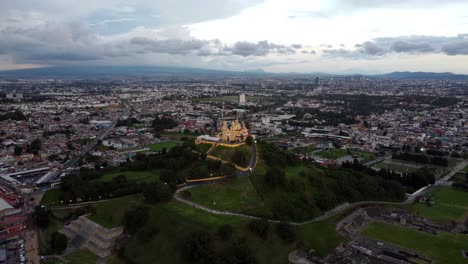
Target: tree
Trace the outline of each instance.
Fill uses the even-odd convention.
[[[258,236],[263,239],[266,239],[268,235],[269,223],[267,220],[263,219],[256,219],[251,221],[250,221],[248,225],[249,229]]]
[[[18,156],[21,155],[22,151],[23,151],[22,147],[18,146],[15,146],[14,149],[14,155]]]
[[[316,203],[319,208],[323,211],[329,210],[329,209],[333,208],[336,204],[336,198],[335,194],[326,188],[325,188],[323,189],[322,189],[316,199]]]
[[[176,179],[176,174],[173,170],[167,169],[161,169],[160,174],[160,181],[170,184],[171,183],[175,183]]]
[[[155,203],[161,202],[165,202],[170,200],[172,196],[172,189],[168,186],[170,185],[160,182],[155,182],[157,183],[152,183],[147,185],[144,189],[143,192],[143,196],[146,202],[154,204]]]
[[[47,227],[50,221],[49,216],[49,211],[45,208],[41,206],[36,206],[33,216],[34,221],[37,226],[41,228],[43,228]]]
[[[229,240],[232,236],[233,232],[233,228],[228,224],[224,224],[218,228],[217,234],[224,240]]]
[[[296,238],[296,234],[295,230],[293,226],[287,223],[282,222],[275,225],[275,229],[277,234],[280,238],[286,242],[290,243],[294,242]]]
[[[278,168],[270,168],[266,173],[264,177],[267,184],[271,187],[275,187],[279,185],[283,185],[285,181],[285,172],[282,170]]]
[[[212,258],[214,253],[210,247],[211,239],[211,235],[207,232],[200,231],[198,232],[194,232],[189,235],[189,237],[184,240],[185,242],[183,245],[182,252],[184,257],[188,262],[193,263],[207,263],[202,261],[207,259]]]
[[[247,145],[252,145],[254,140],[253,141],[253,137],[252,136],[248,136],[246,139],[246,141],[245,141]]]
[[[29,148],[28,152],[29,152],[33,153],[37,155],[37,154],[41,148],[41,144],[42,144],[40,139],[37,138],[33,140],[29,146]]]
[[[152,127],[153,127],[155,131],[161,131],[165,129],[170,129],[175,127],[179,124],[176,121],[171,118],[167,117],[163,117],[159,118],[155,118],[152,123]]]
[[[67,247],[67,237],[63,234],[56,231],[52,234],[51,245],[52,250],[54,253],[61,254]]]
[[[243,152],[241,150],[237,149],[236,149],[232,157],[233,162],[238,165],[241,166],[247,163],[247,159]]]
[[[143,227],[146,222],[149,215],[149,212],[148,207],[144,206],[137,206],[137,207],[129,209],[125,212],[124,217],[124,223],[126,232],[130,234],[134,234],[142,227]]]
[[[156,227],[147,224],[136,233],[137,237],[140,242],[145,243],[149,242],[159,231]]]

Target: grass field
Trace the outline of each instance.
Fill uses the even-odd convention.
[[[197,151],[199,151],[201,153],[207,153],[208,151],[212,146],[212,144],[206,143],[203,143],[196,145]]]
[[[50,258],[46,260],[40,263],[47,264],[94,264],[98,261],[98,257],[88,250],[86,249],[80,249],[68,254],[63,257],[66,261],[66,262],[63,261],[57,258]]]
[[[41,204],[47,206],[58,205],[60,201],[61,190],[59,189],[50,189],[52,190],[48,190],[44,195],[42,199]]]
[[[375,155],[371,153],[366,152],[349,150],[345,149],[331,149],[327,150],[323,150],[316,153],[314,154],[316,155],[324,158],[333,159],[337,159],[345,156],[352,155],[356,155],[360,157],[361,158],[361,162],[366,162],[371,160],[375,158]]]
[[[432,194],[434,204],[429,206],[424,203],[415,203],[409,206],[409,209],[413,212],[421,216],[426,217],[435,221],[446,223],[452,221],[462,222],[468,218],[468,193],[447,187],[442,187],[433,191]]]
[[[269,230],[268,239],[262,240],[248,230],[247,224],[251,219],[234,216],[214,215],[172,200],[168,203],[150,206],[150,215],[148,222],[158,230],[157,234],[147,243],[143,243],[135,237],[131,237],[125,245],[125,255],[131,258],[136,263],[186,263],[181,257],[181,246],[187,235],[194,231],[207,231],[214,235],[221,225],[228,224],[234,228],[234,237],[244,237],[249,247],[254,253],[260,264],[278,264],[287,262],[288,253],[295,247],[295,243],[287,244],[277,237],[271,225]],[[315,249],[319,255],[324,256],[336,247],[344,239],[335,232],[334,222],[318,222],[297,227],[298,239],[303,240],[306,246]],[[101,204],[97,211],[101,211],[111,215],[118,214],[117,210],[122,211],[135,205],[130,201],[138,201],[138,199],[130,196],[128,201],[122,201],[118,199],[114,202],[108,202]],[[215,238],[215,248],[222,248],[225,242]],[[113,263],[119,263],[114,257]],[[112,219],[120,218],[117,216]]]
[[[120,175],[124,175],[126,177],[127,181],[144,182],[152,182],[159,181],[159,172],[160,171],[157,170],[153,171],[119,171],[115,172],[107,173],[101,176],[97,181],[108,182],[112,181],[112,179]]]
[[[181,142],[170,140],[171,141],[167,141],[159,143],[152,144],[148,146],[147,147],[151,150],[149,151],[157,152],[161,151],[164,147],[167,150],[180,144]]]
[[[395,225],[379,222],[370,223],[363,232],[363,234],[371,238],[394,244],[403,247],[421,252],[426,256],[434,260],[438,263],[447,263],[456,264],[467,263],[467,259],[463,258],[462,254],[462,250],[467,250],[468,244],[468,236],[461,234],[456,234],[444,232],[441,232],[436,235],[434,235]]]
[[[450,180],[454,182],[464,183],[468,183],[468,174],[466,173],[459,172],[455,174]]]
[[[133,195],[131,196],[126,196],[114,199],[104,202],[95,204],[95,208],[96,208],[95,212],[88,216],[88,220],[89,219],[102,226],[108,228],[114,228],[123,225],[123,219],[126,208],[129,208],[140,203],[141,197],[137,195]]]
[[[382,162],[375,164],[374,167],[381,169],[391,170],[396,172],[405,173],[410,173],[418,170],[418,168],[401,165],[395,164],[393,164]]]
[[[255,211],[256,215],[261,214],[261,210],[264,209],[262,200],[253,187],[248,177],[239,177],[231,179],[222,182],[194,187],[189,189],[193,201],[211,208],[224,211],[241,212],[247,213],[250,211]]]
[[[65,256],[65,258],[68,262],[70,264],[95,264],[98,259],[98,257],[88,250],[86,249],[81,249],[76,251]]]
[[[210,155],[215,156],[227,161],[233,161],[233,156],[235,152],[235,151],[239,150],[240,151],[244,154],[245,158],[245,162],[240,163],[242,164],[236,164],[243,167],[247,167],[250,163],[251,159],[251,146],[246,145],[242,145],[238,147],[233,147],[217,146],[210,154]]]

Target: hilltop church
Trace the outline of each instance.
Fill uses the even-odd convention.
[[[235,120],[228,125],[228,121],[224,121],[222,127],[221,131],[218,135],[222,142],[231,143],[244,142],[248,136],[249,135],[248,130],[243,122],[242,123],[237,120]]]

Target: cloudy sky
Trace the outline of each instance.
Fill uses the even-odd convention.
[[[424,71],[468,73],[468,0],[222,0],[79,0],[16,0],[0,2],[0,69],[8,69],[68,65],[153,65],[195,67],[217,69],[244,70],[260,69],[275,72],[379,73],[394,71]]]

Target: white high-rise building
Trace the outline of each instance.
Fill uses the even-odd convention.
[[[243,93],[239,95],[239,104],[244,105],[246,102],[246,97],[244,93]]]

